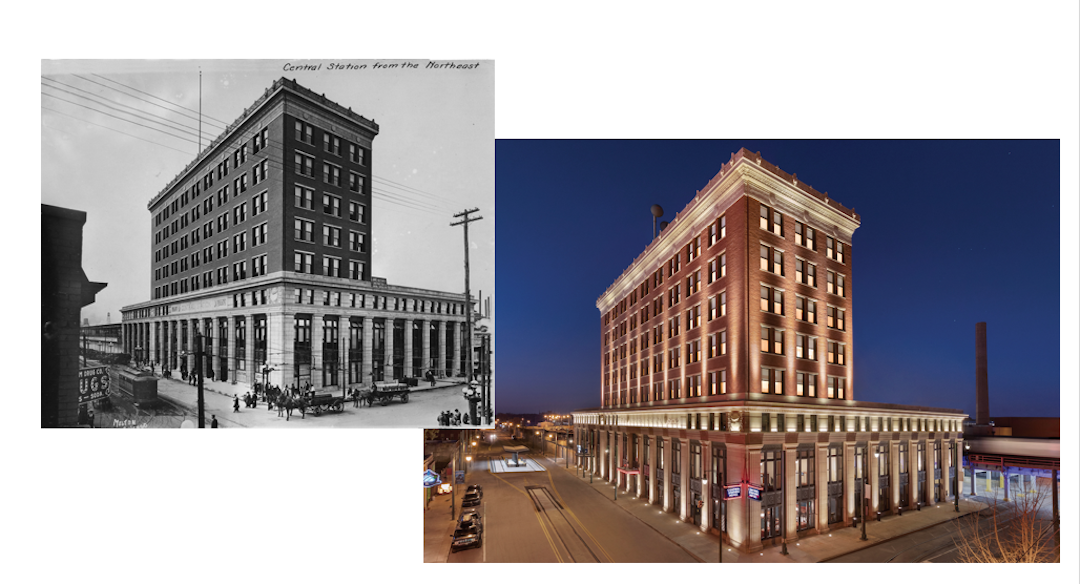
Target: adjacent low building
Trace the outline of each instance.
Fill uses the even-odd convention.
[[[685,520],[717,533],[733,547],[749,551],[850,525],[859,512],[860,493],[869,494],[869,517],[947,500],[956,493],[952,483],[962,442],[963,411],[856,401],[853,370],[852,236],[860,223],[859,215],[745,149],[738,151],[599,299],[601,352],[600,409],[574,412],[575,440],[591,472]]]
[[[379,131],[378,124],[283,77],[270,88],[156,196],[148,203],[152,224],[152,300],[122,308],[125,352],[170,370],[195,368],[196,334],[203,337],[203,375],[247,385],[257,382],[336,389],[385,380],[426,376],[465,376],[467,351],[466,312],[473,303],[462,294],[395,285],[371,274],[373,142]]]

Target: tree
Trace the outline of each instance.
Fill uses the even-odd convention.
[[[970,516],[966,526],[962,526],[956,540],[961,562],[976,563],[1049,563],[1060,562],[1060,542],[1049,505],[1051,494],[1048,485],[1041,485],[1031,492],[1019,492],[1008,502],[995,499],[987,509]]]

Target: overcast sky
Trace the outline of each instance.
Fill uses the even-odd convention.
[[[109,284],[82,313],[93,324],[120,321],[120,307],[151,299],[151,216],[146,206],[197,154],[200,69],[202,73],[203,148],[252,105],[277,78],[286,77],[379,124],[380,132],[373,143],[373,276],[386,278],[390,284],[456,292],[464,292],[463,227],[451,227],[456,212],[478,207],[482,220],[469,224],[472,293],[493,296],[495,266],[494,119],[494,62],[487,61],[472,69],[426,68],[427,60],[413,60],[419,69],[377,68],[375,64],[400,64],[406,61],[326,60],[268,61],[42,61],[42,203],[85,211],[83,267],[88,279]],[[298,65],[322,65],[322,71],[295,70]],[[357,67],[331,70],[331,63]]]

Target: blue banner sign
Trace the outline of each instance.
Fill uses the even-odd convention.
[[[735,484],[731,485],[724,485],[723,495],[725,500],[737,499],[741,498],[742,494],[742,484]]]
[[[751,485],[747,485],[747,493],[748,499],[757,501],[761,501],[761,494],[762,488],[759,486]]]

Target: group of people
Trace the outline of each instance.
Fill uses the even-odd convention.
[[[461,425],[463,422],[463,414],[459,412],[456,408],[453,413],[448,410],[441,413],[438,417],[438,422],[440,426],[452,426]],[[467,413],[464,416],[464,423],[469,424],[469,417]]]

